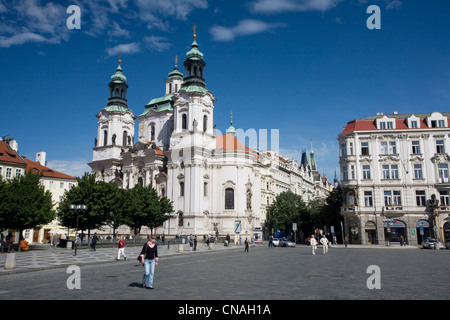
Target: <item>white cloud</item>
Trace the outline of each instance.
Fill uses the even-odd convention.
[[[165,51],[171,47],[171,45],[167,40],[166,38],[158,36],[147,36],[149,37],[144,37],[144,42],[146,43],[146,47],[150,49],[151,50],[153,50],[161,52]]]
[[[402,2],[398,0],[391,0],[393,1],[388,1],[388,3],[386,7],[386,9],[400,9],[402,6]]]
[[[250,3],[249,6],[251,12],[256,13],[263,13],[267,14],[276,13],[288,12],[311,11],[326,11],[334,7],[343,0],[275,0],[277,1],[269,0],[257,0]]]
[[[165,1],[157,0],[135,0],[138,10],[139,19],[147,23],[147,28],[155,28],[163,30],[168,30],[169,26],[168,22],[162,19],[168,17],[174,17],[179,20],[186,20],[189,15],[196,9],[204,9],[208,8],[208,4],[207,0],[163,0]]]
[[[108,56],[115,56],[119,54],[119,53],[126,54],[132,54],[140,51],[140,47],[139,43],[135,42],[131,42],[133,43],[126,44],[122,44],[109,48],[105,49]]]
[[[84,159],[78,160],[52,160],[47,162],[47,167],[59,172],[76,177],[82,177],[85,172],[91,172],[91,168],[86,164],[89,162]]]
[[[277,27],[284,26],[284,24],[278,23],[267,23],[259,20],[249,19],[244,19],[239,22],[236,26],[230,27],[225,27],[216,25],[210,28],[210,32],[212,36],[214,41],[231,41],[240,36],[247,36],[257,34],[268,31],[272,30]]]
[[[15,0],[17,1],[5,2],[0,3],[0,18],[2,21],[0,28],[0,47],[10,47],[16,45],[21,45],[29,42],[50,43],[59,43],[63,40],[68,40],[69,34],[66,24],[67,17],[66,12],[66,8],[61,5],[50,2],[43,5],[37,0]]]

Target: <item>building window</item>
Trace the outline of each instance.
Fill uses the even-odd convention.
[[[204,187],[203,185],[204,189],[203,187],[203,193],[204,197],[208,197],[207,196],[208,183],[206,182],[204,182]]]
[[[234,209],[234,189],[230,188],[226,188],[228,189],[225,189],[225,209]]]
[[[184,114],[182,116],[182,128],[183,130],[187,130],[187,116],[188,115]]]
[[[60,182],[60,189],[64,189],[64,182]]]
[[[422,169],[422,165],[420,164],[414,164],[414,178],[417,179],[421,179],[423,178]]]
[[[151,132],[150,137],[150,141],[153,142],[155,141],[155,125],[151,125],[150,132],[151,130],[150,134]]]
[[[442,154],[445,153],[444,142],[444,140],[437,140],[436,143],[436,151],[438,154]]]
[[[122,142],[122,146],[126,147],[125,146],[127,145],[127,141],[128,135],[127,131],[123,131]]]
[[[411,121],[411,128],[418,128],[418,122],[416,121]]]
[[[426,203],[425,190],[416,190],[416,205],[419,206],[426,206]]]
[[[22,170],[20,169],[16,169],[15,173],[15,177],[20,177],[22,173]]]
[[[353,143],[351,142],[349,142],[349,149],[350,155],[353,155]]]
[[[448,164],[438,164],[438,174],[440,181],[438,182],[448,182]]]
[[[363,175],[363,179],[371,179],[370,168],[370,166],[368,165],[363,165],[362,169]]]
[[[103,135],[103,145],[105,146],[107,145],[108,135],[108,134],[107,130],[104,130]]]
[[[372,191],[364,191],[364,202],[366,207],[372,207],[373,205]]]
[[[2,174],[3,167],[0,167],[0,176],[1,178]]]
[[[352,165],[350,166],[351,172],[351,179],[354,180],[355,178],[355,174],[354,165]]]
[[[391,179],[399,179],[398,169],[398,165],[391,165]]]
[[[342,167],[342,180],[348,180],[348,168],[349,167],[346,166]]]
[[[368,142],[362,142],[361,145],[361,155],[369,155],[369,147]]]
[[[180,187],[180,196],[184,196],[184,182],[181,182],[179,183]]]
[[[386,129],[386,122],[380,122],[379,125],[380,125],[379,129]]]
[[[347,150],[346,143],[342,143],[344,144],[341,144],[341,156],[347,156]]]
[[[207,130],[207,122],[208,118],[205,114],[203,117],[203,132],[206,132]]]
[[[387,129],[393,129],[393,123],[391,122],[387,122]]]
[[[69,182],[68,185],[68,190],[69,190],[73,187],[73,183]]]
[[[390,172],[389,165],[382,165],[382,169],[383,179],[390,179]]]
[[[445,121],[443,120],[439,120],[438,123],[439,123],[439,127],[445,127]]]
[[[5,177],[7,178],[11,178],[12,174],[12,168],[8,168],[10,167],[6,168],[6,172]]]
[[[392,191],[388,190],[390,191],[384,191],[384,200],[385,206],[396,205],[401,205],[401,192],[400,190],[396,190]]]
[[[412,153],[414,154],[418,154],[422,153],[420,151],[420,142],[418,141],[412,141]]]
[[[439,191],[440,195],[440,202],[441,206],[445,206],[450,205],[450,198],[449,191]]]

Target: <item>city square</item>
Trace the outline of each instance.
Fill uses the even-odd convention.
[[[172,301],[166,308],[170,315],[212,317],[240,315],[281,316],[283,307],[293,308],[296,301],[450,300],[450,191],[449,32],[447,14],[450,3],[395,0],[254,0],[229,2],[206,0],[79,0],[64,5],[53,0],[0,0],[0,53],[4,61],[0,126],[0,298],[7,300],[137,300]],[[214,301],[214,308],[200,303]]]
[[[448,265],[450,257],[450,250],[427,250],[414,247],[392,247],[332,246],[326,255],[318,248],[316,255],[312,255],[310,246],[299,245],[294,248],[270,247],[263,245],[252,247],[246,253],[243,246],[215,246],[213,251],[207,249],[203,243],[198,251],[192,252],[185,246],[186,250],[180,253],[177,246],[160,248],[160,262],[155,272],[155,290],[143,290],[141,283],[143,268],[135,259],[141,247],[127,247],[127,260],[115,261],[117,248],[103,248],[96,251],[80,250],[76,258],[70,250],[61,249],[55,254],[67,257],[60,265],[49,262],[56,255],[47,249],[42,251],[43,261],[41,266],[33,265],[34,260],[27,258],[26,265],[11,272],[3,269],[0,273],[1,284],[0,297],[9,299],[46,300],[134,300],[139,299],[184,301],[195,300],[256,301],[269,303],[274,301],[305,300],[446,300],[450,298]],[[379,267],[380,289],[370,288],[371,266]],[[68,267],[79,266],[79,289],[70,286],[72,273]],[[27,256],[32,253],[20,253]]]

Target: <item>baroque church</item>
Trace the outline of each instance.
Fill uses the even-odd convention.
[[[313,155],[309,162],[298,166],[295,161],[288,161],[271,151],[260,152],[249,148],[239,141],[232,123],[225,134],[217,136],[213,123],[215,96],[207,88],[205,80],[205,66],[204,55],[199,49],[194,30],[194,40],[184,62],[184,74],[178,70],[177,62],[165,81],[165,95],[151,100],[137,117],[127,105],[127,79],[123,73],[120,60],[115,74],[111,76],[108,104],[97,114],[98,122],[97,136],[93,150],[93,161],[89,163],[98,180],[113,181],[123,188],[131,188],[137,184],[154,187],[159,195],[168,197],[173,203],[174,212],[168,214],[171,218],[155,232],[162,234],[195,234],[199,235],[214,234],[224,235],[239,232],[244,235],[254,234],[261,239],[268,206],[273,202],[277,194],[288,189],[309,199],[327,196],[331,185],[318,174]],[[137,143],[134,136],[136,118],[139,125]]]

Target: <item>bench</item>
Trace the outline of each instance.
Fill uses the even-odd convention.
[[[9,250],[10,252],[15,251],[21,251],[19,245],[19,243],[14,243],[9,246]],[[2,253],[8,252],[8,247],[6,246],[5,248],[2,244],[2,248],[1,246],[0,250]]]

